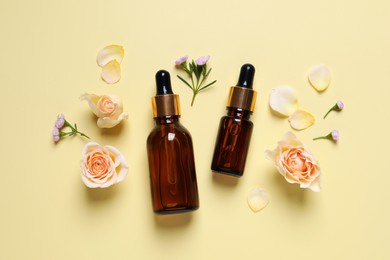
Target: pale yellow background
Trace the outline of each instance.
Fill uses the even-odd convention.
[[[1,43],[0,54],[1,118],[0,259],[326,259],[389,259],[390,177],[388,169],[390,76],[390,2],[385,0],[314,1],[310,0],[172,1],[43,1],[2,0],[0,4],[0,23]],[[154,72],[163,68],[171,72],[174,91],[180,95],[182,104],[182,122],[193,135],[201,207],[192,214],[163,217],[154,216],[151,206],[146,148],[146,137],[153,127],[150,98],[155,92]],[[292,85],[299,94],[301,106],[315,114],[317,121],[313,127],[295,134],[309,147],[320,162],[324,178],[323,191],[316,193],[286,183],[264,156],[264,151],[275,147],[277,142],[290,128],[287,120],[274,117],[269,111],[267,98],[272,88],[283,84]],[[224,115],[228,88],[236,83],[241,65],[248,61],[256,66],[255,87],[258,92],[257,106],[252,118],[255,126],[244,177],[238,180],[222,176],[213,176],[209,168],[220,116]],[[125,182],[106,190],[90,190],[81,183],[79,165],[82,147],[88,141],[79,137],[67,138],[54,145],[50,135],[57,113],[64,113],[69,121],[74,122],[97,142],[116,146],[127,158],[130,168]],[[209,80],[218,79],[217,84],[206,92],[199,94],[192,109],[189,105],[192,94],[175,76],[182,73],[173,67],[175,59],[185,54],[194,59],[203,55],[212,55],[209,64],[213,69]],[[120,95],[131,117],[121,125],[111,130],[99,130],[86,102],[79,102],[79,96],[85,92]],[[113,43],[122,44],[127,52],[122,64],[123,78],[112,87],[101,81],[95,55],[102,47]],[[319,94],[307,83],[307,70],[316,63],[326,63],[332,71],[332,83],[328,90]],[[256,215],[247,207],[246,194],[254,187],[262,187],[271,194],[270,205]],[[313,142],[312,138],[329,132],[335,128],[339,129],[341,136],[338,145],[326,140]],[[322,116],[339,98],[345,102],[345,110],[322,120]]]

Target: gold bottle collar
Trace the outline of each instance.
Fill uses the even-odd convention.
[[[234,86],[230,88],[229,97],[227,103],[227,107],[242,108],[240,109],[247,110],[251,112],[253,112],[254,111],[257,94],[257,92],[252,89],[235,86]]]
[[[175,94],[170,94],[168,95],[159,95],[152,97],[152,102],[153,118],[155,118],[165,116],[180,116],[180,105],[179,96]]]

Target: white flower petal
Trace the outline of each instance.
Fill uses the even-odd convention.
[[[103,48],[103,49],[98,52],[97,58],[97,62],[100,67],[103,67],[110,62],[110,61],[115,60],[120,64],[122,62],[124,55],[124,49],[122,46],[118,45],[110,45]]]
[[[128,166],[126,158],[114,147],[112,146],[107,146],[105,147],[111,151],[115,156],[115,158],[114,165],[115,163],[116,171],[119,167],[119,172],[117,171],[117,177],[116,182],[120,182],[126,178],[128,171]]]
[[[271,91],[271,93],[269,97],[269,104],[272,110],[278,115],[287,117],[293,113],[298,109],[298,99],[297,95],[295,91],[292,87],[288,86],[279,86]]]
[[[120,65],[116,60],[112,60],[109,62],[103,67],[101,75],[102,78],[106,83],[111,84],[117,83],[120,80],[121,76],[121,70]]]
[[[313,66],[310,70],[308,74],[308,79],[310,83],[317,91],[321,92],[325,90],[329,87],[331,80],[331,74],[329,69],[326,65],[322,64],[318,64],[318,65]]]
[[[288,119],[291,126],[293,128],[297,130],[302,130],[307,128],[314,124],[315,120],[315,117],[311,114],[308,112],[302,110],[298,110],[289,117],[289,119]]]
[[[102,117],[105,115],[99,109],[97,106],[97,105],[99,101],[102,96],[97,96],[99,95],[84,93],[86,94],[81,95],[80,98],[81,101],[85,100],[87,101],[89,106],[94,114],[98,117]]]
[[[264,190],[260,188],[254,188],[248,193],[247,200],[249,206],[253,212],[257,212],[261,210],[267,206],[269,202],[269,194]]]
[[[109,117],[98,118],[97,125],[100,128],[111,128],[119,124],[123,119],[127,119],[128,117],[128,112],[123,112],[117,119],[113,119]]]

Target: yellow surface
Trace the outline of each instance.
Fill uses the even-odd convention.
[[[1,43],[0,53],[1,119],[0,259],[306,259],[389,259],[389,187],[390,177],[388,168],[390,76],[390,1],[330,1],[281,1],[247,0],[231,2],[201,0],[197,1],[37,1],[2,0],[0,4],[0,21]],[[154,73],[163,67],[171,72],[174,91],[182,98],[182,123],[192,132],[201,204],[200,209],[192,214],[163,217],[154,217],[151,207],[146,147],[146,138],[153,126],[150,98],[155,92]],[[274,117],[269,110],[267,97],[272,88],[283,84],[292,85],[299,94],[301,106],[314,114],[318,120],[311,128],[295,133],[311,150],[320,163],[324,178],[323,191],[316,193],[286,183],[264,156],[264,151],[275,147],[277,141],[290,129],[287,120]],[[256,66],[255,88],[259,93],[253,120],[255,127],[244,177],[238,180],[210,174],[210,163],[219,120],[225,113],[224,107],[230,86],[236,83],[240,66],[247,61]],[[107,190],[89,190],[81,182],[79,166],[81,150],[86,140],[78,137],[67,138],[54,145],[50,137],[57,113],[62,113],[99,143],[115,145],[127,157],[130,168],[127,180]],[[190,108],[191,93],[175,76],[182,73],[174,68],[174,60],[185,53],[194,58],[204,55],[212,55],[209,64],[213,69],[210,78],[219,80],[215,86],[197,96],[194,107]],[[121,97],[131,117],[124,124],[111,130],[99,130],[86,102],[80,102],[78,97],[85,92],[99,94],[114,94]],[[110,86],[101,81],[95,54],[111,42],[123,45],[126,53],[122,66],[123,77],[119,83]],[[307,82],[306,73],[311,66],[318,63],[326,63],[332,71],[332,85],[320,95]],[[271,194],[271,203],[256,215],[246,205],[246,196],[250,189],[260,186]],[[341,138],[338,144],[323,140],[313,142],[312,138],[329,132],[335,128],[339,129]],[[345,110],[340,113],[331,113],[325,121],[321,117],[338,99],[344,100]]]

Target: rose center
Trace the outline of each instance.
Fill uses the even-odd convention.
[[[99,106],[100,110],[104,113],[108,113],[108,114],[112,113],[115,109],[116,108],[116,104],[109,98],[105,97],[104,96],[100,102]]]

